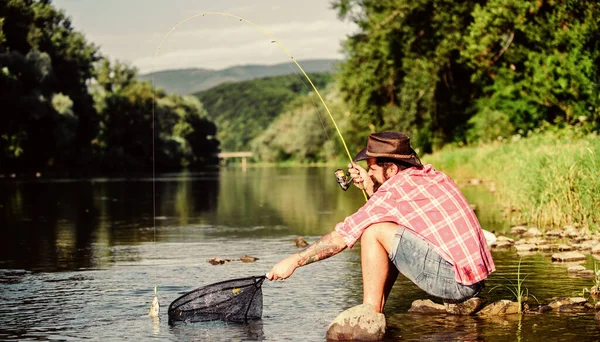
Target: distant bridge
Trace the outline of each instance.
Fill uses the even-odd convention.
[[[222,152],[217,154],[217,157],[222,160],[225,160],[229,158],[242,158],[242,162],[241,165],[242,169],[246,169],[247,163],[246,158],[250,157],[254,157],[252,152]]]

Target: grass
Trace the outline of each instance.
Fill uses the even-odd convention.
[[[522,277],[520,269],[522,259],[521,257],[518,264],[516,276],[517,276],[516,282],[511,281],[513,280],[507,279],[510,284],[500,284],[493,287],[488,291],[490,292],[499,287],[505,288],[511,293],[516,300],[518,304],[518,314],[522,313],[523,301],[527,299],[529,295],[528,289],[523,287],[523,283],[525,279],[529,276]],[[535,296],[533,296],[536,300]]]
[[[600,221],[600,199],[597,188],[600,183],[600,140],[597,134],[585,134],[575,128],[569,128],[556,131],[548,131],[525,138],[516,136],[511,140],[484,144],[477,146],[447,148],[423,158],[427,162],[457,178],[476,178],[495,183],[499,201],[510,208],[514,208],[510,218],[512,224],[523,223],[545,229],[568,226],[568,225],[586,227],[592,232],[597,232]]]

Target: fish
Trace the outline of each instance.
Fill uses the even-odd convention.
[[[152,302],[150,310],[149,309],[148,315],[151,317],[159,317],[160,307],[159,300],[157,296],[157,289],[155,286],[155,295]]]

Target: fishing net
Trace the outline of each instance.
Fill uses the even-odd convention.
[[[168,310],[169,322],[183,321],[190,322],[212,321],[219,320],[237,322],[245,322],[260,319],[262,315],[263,302],[262,297],[262,284],[266,278],[265,276],[251,277],[229,280],[205,286],[189,292],[178,298],[171,303]]]

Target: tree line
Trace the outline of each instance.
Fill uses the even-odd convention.
[[[448,144],[464,145],[533,134],[546,126],[575,126],[586,132],[598,131],[600,124],[600,2],[580,0],[410,0],[334,0],[332,5],[341,19],[353,21],[360,29],[342,45],[346,56],[335,75],[313,73],[311,77],[323,94],[352,153],[363,147],[369,131],[398,130],[408,133],[421,154],[434,151]],[[220,150],[253,150],[262,161],[324,161],[342,157],[345,152],[323,108],[302,77],[292,75],[221,85],[190,97],[183,97],[153,90],[151,84],[138,80],[135,69],[103,57],[95,46],[74,30],[64,13],[53,8],[49,0],[11,0],[0,3],[0,95],[3,105],[0,133],[0,170],[93,168],[113,170],[147,170],[154,154],[158,168],[170,169],[215,163],[214,153]]]
[[[154,90],[150,83],[139,81],[135,69],[123,63],[110,61],[100,54],[98,47],[87,41],[82,34],[74,30],[68,17],[46,0],[11,0],[0,2],[0,101],[2,105],[0,131],[0,171],[9,172],[46,170],[60,172],[77,170],[126,172],[151,170],[153,157],[157,169],[167,169],[198,166],[216,163],[215,154],[219,149],[215,125],[208,117],[201,103],[194,97],[184,97]]]

